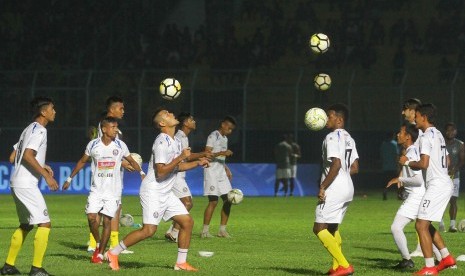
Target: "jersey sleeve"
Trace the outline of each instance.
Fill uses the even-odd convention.
[[[215,144],[216,139],[217,141],[216,132],[213,132],[208,136],[206,145],[207,147],[211,147],[213,148]]]
[[[122,149],[122,153],[123,157],[128,157],[130,154],[130,152],[126,144],[122,141],[120,141],[121,143]]]
[[[431,138],[428,134],[424,134],[421,138],[419,143],[420,147],[420,154],[425,154],[431,156],[432,144]]]
[[[155,142],[152,152],[153,150],[154,158],[154,163],[156,164],[158,163],[163,164],[167,164],[171,161],[169,160],[168,159],[168,143],[167,141],[163,139],[160,139]]]
[[[47,130],[45,128],[41,128],[39,129],[33,130],[30,135],[27,145],[25,145],[25,148],[31,149],[35,151],[38,151],[39,148],[46,138],[47,134]]]
[[[326,151],[327,151],[326,155],[329,161],[334,157],[340,159],[340,152],[339,147],[340,147],[339,143],[340,137],[339,137],[333,133],[330,133],[326,138],[326,146],[327,144]]]
[[[87,145],[84,153],[86,154],[84,155],[91,156],[91,151],[95,144],[96,144],[96,140],[95,139],[93,140],[91,140]]]

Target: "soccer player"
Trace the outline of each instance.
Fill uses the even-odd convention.
[[[14,169],[11,175],[10,184],[12,194],[15,203],[20,225],[13,233],[7,259],[0,271],[2,275],[9,275],[20,274],[15,265],[16,258],[29,232],[33,229],[34,225],[38,226],[34,241],[34,250],[32,265],[29,275],[49,275],[47,271],[42,267],[44,256],[47,246],[51,225],[48,209],[43,196],[38,186],[39,180],[43,177],[51,191],[56,191],[59,187],[53,176],[53,172],[49,169],[44,168],[45,162],[47,146],[47,131],[46,127],[49,123],[54,121],[56,113],[53,102],[50,98],[44,97],[36,97],[31,102],[34,122],[24,129],[15,148],[16,151],[14,163]]]
[[[356,149],[355,142],[348,132],[344,128],[345,122],[347,121],[349,114],[347,107],[342,104],[334,104],[327,109],[328,119],[326,126],[331,132],[326,137],[323,143],[322,149],[323,169],[318,197],[319,201],[315,212],[316,216],[313,228],[314,233],[322,243],[333,258],[333,265],[328,272],[329,275],[348,275],[354,273],[353,266],[349,264],[342,252],[341,246],[342,240],[338,227],[342,221],[349,205],[353,198],[354,189],[352,180],[350,175],[358,172],[358,154]]]
[[[180,229],[178,239],[178,255],[174,270],[198,271],[197,269],[188,264],[186,260],[191,238],[191,234],[193,226],[193,220],[186,208],[179,199],[172,193],[172,188],[178,172],[192,169],[198,166],[209,166],[208,160],[204,158],[189,162],[184,160],[190,156],[190,147],[181,151],[181,144],[178,138],[175,137],[176,126],[179,122],[172,113],[164,109],[158,109],[151,120],[161,132],[154,141],[147,175],[142,182],[140,190],[140,200],[142,208],[143,220],[143,227],[128,234],[117,246],[106,253],[110,267],[114,270],[119,270],[118,256],[122,251],[139,242],[154,235],[162,218],[166,221],[171,219],[180,225]]]
[[[440,234],[431,223],[433,221],[440,221],[446,208],[453,191],[453,186],[452,181],[448,175],[447,164],[448,155],[444,138],[439,130],[434,127],[437,110],[433,104],[423,104],[417,108],[415,117],[416,127],[424,132],[419,139],[420,161],[411,161],[404,155],[399,158],[399,163],[412,169],[417,170],[422,170],[425,179],[426,191],[422,200],[415,225],[420,241],[420,243],[425,261],[425,267],[415,273],[418,275],[434,275],[448,267],[455,265],[456,261],[449,252]],[[433,243],[440,251],[442,258],[439,264],[435,267],[432,247]]]
[[[465,164],[465,155],[464,142],[456,138],[457,134],[457,129],[455,123],[450,122],[446,124],[445,132],[446,148],[449,154],[450,159],[450,163],[448,167],[448,171],[449,175],[453,181],[453,185],[454,187],[452,196],[449,202],[450,206],[449,209],[450,223],[449,232],[457,232],[456,223],[456,217],[458,208],[457,205],[457,199],[459,195],[460,183],[460,171],[461,167]],[[444,231],[445,229],[443,218],[439,225],[439,231]]]
[[[191,114],[186,112],[182,112],[176,117],[179,122],[178,129],[175,135],[180,141],[182,149],[189,148],[189,142],[188,135],[196,129],[196,122]],[[185,178],[187,172],[178,172],[176,176],[176,180],[173,186],[173,193],[179,198],[189,212],[193,206],[192,196],[188,185]],[[177,242],[180,226],[173,221],[173,224],[169,228],[165,234],[165,238],[170,241]],[[187,160],[190,161],[196,160],[202,157],[210,158],[212,153],[203,151],[199,153],[191,153]]]
[[[408,192],[408,196],[399,208],[391,226],[391,231],[398,249],[403,259],[393,268],[398,269],[414,268],[414,264],[409,253],[407,245],[407,240],[403,230],[406,225],[417,218],[419,207],[425,192],[424,181],[420,170],[413,170],[403,165],[402,169],[401,176],[392,179],[387,183],[386,188],[396,184],[398,188],[403,187]],[[419,151],[414,143],[418,137],[418,130],[415,125],[407,122],[402,125],[398,134],[397,135],[397,143],[402,147],[405,152],[405,156],[411,161],[419,161],[420,159]]]
[[[103,117],[112,117],[120,120],[123,118],[125,111],[124,103],[123,99],[117,96],[110,96],[106,101],[106,112]],[[110,248],[115,247],[119,242],[119,221],[121,214],[122,204],[120,198],[120,204],[119,204],[117,212],[111,221]],[[131,172],[135,170],[128,162],[126,159],[123,159],[121,169],[121,182],[123,186],[124,171],[123,168]],[[91,233],[89,233],[88,252],[94,252],[98,242],[94,239],[94,235]],[[96,136],[91,139],[102,137],[103,133],[102,132],[101,123],[99,123],[97,129],[91,132]],[[116,137],[121,141],[123,135],[120,129],[118,127],[118,132]],[[100,217],[97,213],[96,221],[100,224]],[[127,250],[122,253],[125,254],[130,254],[134,252]]]
[[[232,188],[231,184],[232,174],[225,162],[227,157],[232,156],[233,152],[228,149],[228,140],[227,136],[230,135],[235,128],[236,124],[236,120],[230,116],[226,116],[221,122],[219,129],[212,132],[208,137],[205,149],[206,152],[212,153],[212,157],[213,159],[209,167],[204,169],[204,196],[208,196],[208,204],[204,212],[203,227],[201,234],[201,238],[209,238],[214,237],[210,234],[209,227],[211,219],[220,197],[222,198],[223,204],[221,211],[221,217],[219,231],[217,235],[219,237],[229,238],[231,237],[226,228],[231,209],[231,204],[227,198],[227,194]]]
[[[287,138],[288,135],[286,133],[283,140],[275,146],[274,151],[276,166],[275,178],[274,195],[276,197],[278,192],[280,183],[283,183],[283,189],[285,197],[288,192],[289,181],[291,177],[291,166],[290,161],[292,154],[292,146],[288,143]]]
[[[91,259],[92,263],[103,263],[103,254],[105,250],[110,236],[111,226],[111,220],[117,212],[121,199],[122,190],[121,165],[123,158],[127,160],[140,174],[142,179],[146,176],[135,160],[131,156],[127,146],[124,142],[116,138],[118,131],[118,123],[116,118],[110,117],[106,117],[100,123],[101,132],[104,135],[89,142],[83,155],[76,165],[71,174],[63,185],[63,189],[67,190],[73,178],[85,165],[92,157],[92,183],[89,196],[87,201],[86,210],[90,230],[98,246],[95,250]],[[97,213],[103,218],[103,228],[101,237],[99,234],[99,221],[97,221]]]
[[[289,186],[290,196],[293,196],[297,174],[297,160],[302,157],[301,156],[301,152],[300,147],[294,139],[293,133],[292,135],[291,133],[287,135],[287,142],[291,145],[292,151],[292,153],[290,157],[290,161],[291,175],[289,179]]]

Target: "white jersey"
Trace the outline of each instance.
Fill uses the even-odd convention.
[[[425,187],[423,178],[421,176],[421,170],[414,170],[407,166],[402,166],[401,176],[399,179],[404,185],[405,190],[410,194],[415,194],[423,196],[425,192]],[[420,161],[420,155],[419,150],[416,145],[413,144],[407,148],[405,154],[409,161]],[[408,184],[411,182],[416,182],[418,181],[421,183],[417,183],[413,186]],[[416,184],[420,184],[419,186],[415,186]]]
[[[47,129],[37,122],[33,122],[27,127],[23,131],[18,142],[15,146],[16,154],[13,173],[12,172],[10,186],[13,188],[30,188],[37,187],[41,175],[37,172],[29,167],[30,166],[23,161],[23,157],[25,149],[33,149],[36,153],[35,158],[39,164],[43,167],[45,163],[47,146]]]
[[[423,134],[423,131],[420,129],[418,129],[418,136],[415,142],[414,143],[414,144],[418,149],[420,146],[419,142],[420,138],[419,140],[420,136],[424,135]]]
[[[189,147],[189,141],[187,135],[180,129],[176,132],[175,137],[178,138],[181,144],[181,150],[183,150]],[[185,171],[181,171],[177,173],[177,178],[185,178],[186,174],[186,172]]]
[[[169,164],[174,159],[181,154],[181,143],[178,138],[174,137],[174,139],[168,135],[164,133],[160,133],[155,140],[153,144],[151,157],[149,163],[148,168],[148,172],[141,185],[140,192],[142,194],[146,192],[157,192],[166,195],[170,193],[176,177],[177,172],[176,170],[172,172],[168,175],[163,178],[156,178],[156,173],[154,169],[154,164]]]
[[[212,153],[218,153],[216,152],[226,151],[228,148],[228,140],[227,136],[223,136],[218,130],[215,130],[208,136],[206,146],[212,148]],[[218,156],[213,160],[221,163],[225,163],[226,157],[227,156]]]
[[[113,140],[109,145],[105,145],[99,137],[90,141],[87,146],[85,152],[86,155],[92,157],[92,165],[91,163],[92,175],[90,192],[100,194],[103,198],[107,199],[120,198],[122,193],[121,168],[122,159],[130,155],[128,148],[124,142],[118,139]]]
[[[451,180],[448,175],[447,162],[447,157],[448,153],[446,147],[445,140],[441,132],[434,127],[429,127],[419,138],[419,144],[420,154],[425,154],[429,156],[429,164],[427,169],[423,176],[427,185],[432,181],[441,181],[450,182]]]
[[[336,158],[340,159],[341,167],[335,179],[327,189],[325,193],[326,195],[326,201],[333,201],[346,202],[352,200],[354,191],[353,184],[350,175],[350,170],[351,160],[355,160],[352,156],[353,154],[358,156],[354,143],[354,141],[348,132],[343,129],[337,129],[328,134],[323,142],[322,148],[323,170],[321,179],[322,183],[327,176],[332,162],[332,158]]]

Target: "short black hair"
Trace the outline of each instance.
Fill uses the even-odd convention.
[[[179,113],[176,117],[176,118],[179,122],[181,126],[184,122],[186,120],[191,117],[192,117],[191,113],[187,112],[183,112]]]
[[[446,128],[451,127],[456,130],[457,128],[455,123],[453,122],[448,122],[447,124],[446,122],[445,129],[448,129]]]
[[[435,105],[431,103],[426,103],[421,105],[415,110],[418,112],[422,115],[426,116],[428,120],[429,123],[433,125],[435,124],[437,115],[437,109]]]
[[[328,111],[332,110],[336,112],[337,115],[342,117],[345,125],[349,117],[349,110],[347,106],[345,104],[341,103],[335,103],[337,104],[333,104],[327,108],[327,112]]]
[[[229,122],[235,126],[236,126],[236,120],[233,116],[229,115],[228,115],[226,116],[225,116],[221,122],[223,123],[224,122]]]
[[[33,115],[33,119],[35,119],[40,116],[41,112],[45,106],[48,106],[49,104],[53,104],[53,100],[51,98],[42,96],[37,96],[31,100],[30,105]]]
[[[419,131],[415,124],[413,124],[407,121],[405,121],[402,126],[406,127],[405,128],[406,133],[411,136],[412,142],[415,142],[417,140],[419,133]]]
[[[107,98],[105,104],[106,102],[106,107],[107,111],[108,111],[110,107],[111,107],[113,103],[124,103],[123,99],[121,97],[117,96],[111,96]]]
[[[159,128],[159,126],[154,123],[154,120],[155,118],[161,111],[166,110],[168,110],[164,107],[160,106],[161,107],[156,108],[151,118],[151,123],[155,128]]]
[[[403,105],[403,110],[408,109],[415,109],[415,110],[422,104],[420,100],[416,98],[411,98],[407,100],[406,100]]]
[[[109,116],[104,118],[103,118],[100,123],[101,128],[102,128],[108,124],[113,123],[118,123],[118,119],[117,119],[114,117]]]

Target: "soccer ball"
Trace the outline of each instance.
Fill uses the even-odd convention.
[[[244,196],[241,190],[239,189],[232,189],[232,190],[228,192],[227,197],[228,197],[228,201],[232,203],[233,204],[238,204],[242,202]]]
[[[312,35],[309,41],[309,45],[312,51],[317,54],[321,54],[326,52],[329,49],[330,45],[330,41],[328,36],[322,33],[317,33]]]
[[[138,163],[141,168],[143,161],[143,160],[141,156],[137,153],[130,153],[131,157]]]
[[[161,83],[159,89],[160,93],[162,97],[163,98],[167,100],[173,100],[177,98],[180,94],[181,92],[181,86],[178,80],[177,80],[173,78],[165,78]]]
[[[316,131],[320,130],[324,128],[328,120],[326,112],[323,109],[315,107],[310,109],[306,112],[304,121],[305,121],[306,126],[310,129],[314,131]]]
[[[331,86],[331,79],[329,75],[324,73],[319,73],[321,74],[316,75],[314,79],[314,85],[316,89],[323,91],[328,90]]]
[[[465,232],[465,219],[464,219],[460,221],[458,225],[458,231],[461,232]]]
[[[125,214],[120,217],[120,225],[122,226],[129,227],[134,225],[134,221],[133,217],[129,214]]]

